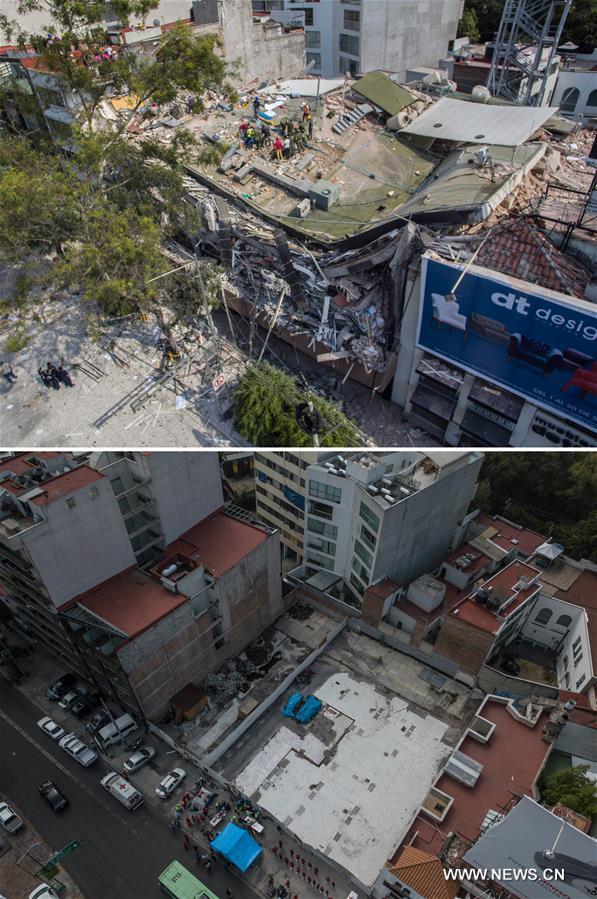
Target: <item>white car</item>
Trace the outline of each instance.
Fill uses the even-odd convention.
[[[84,767],[88,767],[96,762],[98,758],[97,752],[86,744],[79,740],[75,733],[69,733],[59,741],[59,746],[80,764]]]
[[[43,732],[49,736],[54,740],[57,741],[61,739],[66,735],[66,731],[50,718],[46,716],[37,722],[37,726],[41,728]]]
[[[175,768],[161,781],[155,791],[158,797],[163,799],[168,798],[181,783],[186,776],[186,772],[180,768]]]
[[[45,883],[43,883],[35,888],[29,895],[28,899],[58,899],[58,896],[51,886]]]
[[[7,831],[13,834],[20,830],[24,827],[24,823],[20,817],[5,803],[0,803],[0,825]]]
[[[86,689],[82,687],[75,687],[64,695],[62,699],[59,702],[59,706],[64,710],[69,711],[73,705],[87,693]]]

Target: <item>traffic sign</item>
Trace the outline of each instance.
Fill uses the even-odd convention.
[[[45,867],[49,867],[56,865],[72,852],[79,848],[80,844],[80,840],[74,840],[69,843],[64,848],[53,855],[47,863]]]

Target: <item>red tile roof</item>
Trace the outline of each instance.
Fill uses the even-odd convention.
[[[488,743],[482,744],[467,735],[458,750],[484,765],[483,770],[475,786],[469,787],[446,774],[442,775],[436,785],[441,790],[453,797],[454,802],[440,826],[423,813],[419,814],[412,825],[411,834],[418,833],[412,846],[437,854],[442,848],[446,835],[455,831],[473,842],[479,835],[479,831],[488,810],[501,812],[511,800],[513,795],[532,795],[532,788],[551,746],[542,740],[543,716],[532,728],[516,720],[507,711],[506,705],[490,698],[479,712],[483,717],[495,723],[496,727]]]
[[[169,555],[181,552],[200,562],[217,577],[234,567],[246,556],[267,540],[267,533],[258,527],[231,517],[219,510],[186,532],[166,550]]]
[[[44,492],[43,494],[35,497],[30,501],[37,505],[47,505],[86,487],[104,478],[102,474],[87,465],[83,465],[69,472],[57,476],[39,485]]]
[[[492,593],[505,599],[510,596],[514,597],[512,601],[500,614],[500,618],[490,611],[485,604],[479,604],[470,596],[461,601],[452,609],[451,614],[481,630],[497,634],[504,622],[510,616],[525,602],[540,590],[540,585],[536,583],[522,590],[514,591],[513,589],[522,576],[530,579],[537,576],[538,572],[524,562],[514,561],[485,581],[482,586],[486,589],[491,588]]]
[[[77,602],[100,619],[116,628],[129,638],[135,637],[152,625],[188,601],[188,597],[183,594],[175,594],[164,588],[159,580],[136,568],[132,568],[119,574],[79,597]]]
[[[514,545],[511,541],[514,539],[518,541],[517,549],[528,557],[535,553],[538,547],[545,543],[547,538],[529,529],[514,524],[499,516],[491,516],[485,513],[481,513],[476,517],[475,522],[483,527],[496,529],[498,533],[490,538],[495,544],[506,550],[511,550]]]
[[[585,299],[585,289],[592,277],[588,269],[576,260],[558,250],[550,240],[531,222],[522,218],[508,218],[493,230],[491,238],[480,250],[476,260],[477,264],[508,275],[569,295]]]
[[[389,870],[404,884],[428,899],[455,899],[459,891],[459,884],[455,881],[446,879],[441,861],[435,856],[411,846],[406,846],[401,851],[395,863],[390,866]]]
[[[471,574],[485,566],[490,561],[489,557],[484,554],[474,547],[469,543],[465,543],[452,553],[445,559],[445,563],[455,567],[455,562],[465,555],[470,554],[476,557],[465,567],[459,569],[468,574]]]

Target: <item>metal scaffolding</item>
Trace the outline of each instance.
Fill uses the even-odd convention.
[[[506,0],[496,39],[492,62],[487,85],[493,96],[531,106],[543,105],[548,80],[567,17],[573,0]]]

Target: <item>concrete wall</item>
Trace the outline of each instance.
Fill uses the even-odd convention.
[[[494,644],[494,635],[476,628],[452,615],[447,615],[443,623],[435,644],[436,653],[455,662],[460,667],[475,674],[481,669]]]
[[[457,524],[464,516],[474,496],[479,472],[482,464],[482,457],[478,456],[467,464],[411,495],[385,512],[380,529],[373,571],[373,580],[386,575],[401,584],[409,583],[420,574],[432,571],[445,557],[450,549]]]
[[[303,31],[284,33],[282,26],[267,27],[260,23],[253,24],[251,0],[220,0],[219,8],[220,26],[224,55],[228,63],[236,68],[236,74],[231,74],[231,82],[245,86],[254,80],[258,83],[297,76],[305,68],[305,37]]]
[[[185,452],[181,453],[167,452],[157,452],[149,455],[146,461],[152,481],[151,489],[156,500],[163,533],[167,544],[171,543],[187,530],[224,505],[218,455],[214,452],[204,453]]]
[[[272,534],[267,540],[216,581],[215,589],[218,595],[223,622],[224,643],[219,650],[215,649],[208,611],[194,618],[190,601],[118,650],[119,658],[146,716],[158,721],[167,711],[169,699],[190,681],[198,686],[207,674],[218,669],[226,658],[237,655],[284,611],[282,602],[278,534]]]
[[[403,79],[407,68],[422,65],[436,66],[439,59],[446,56],[449,42],[455,38],[462,7],[462,0],[405,0],[361,0],[361,71],[366,72],[380,68],[396,73]]]
[[[532,695],[558,699],[559,693],[557,688],[533,682],[510,676],[490,666],[483,666],[476,677],[479,687],[487,693],[492,693],[499,690],[521,697],[526,697]]]
[[[581,117],[592,118],[597,118],[597,97],[591,96],[591,104],[589,105],[589,98],[597,89],[597,72],[586,71],[578,72],[561,70],[558,74],[550,105],[559,106],[563,99],[564,93],[570,89],[578,89],[579,93],[573,114],[565,112],[577,120]]]
[[[69,496],[65,496],[44,507],[46,522],[23,534],[22,542],[36,567],[56,607],[136,563],[135,558],[109,480],[105,478]],[[74,498],[75,505],[71,508],[66,502]]]

